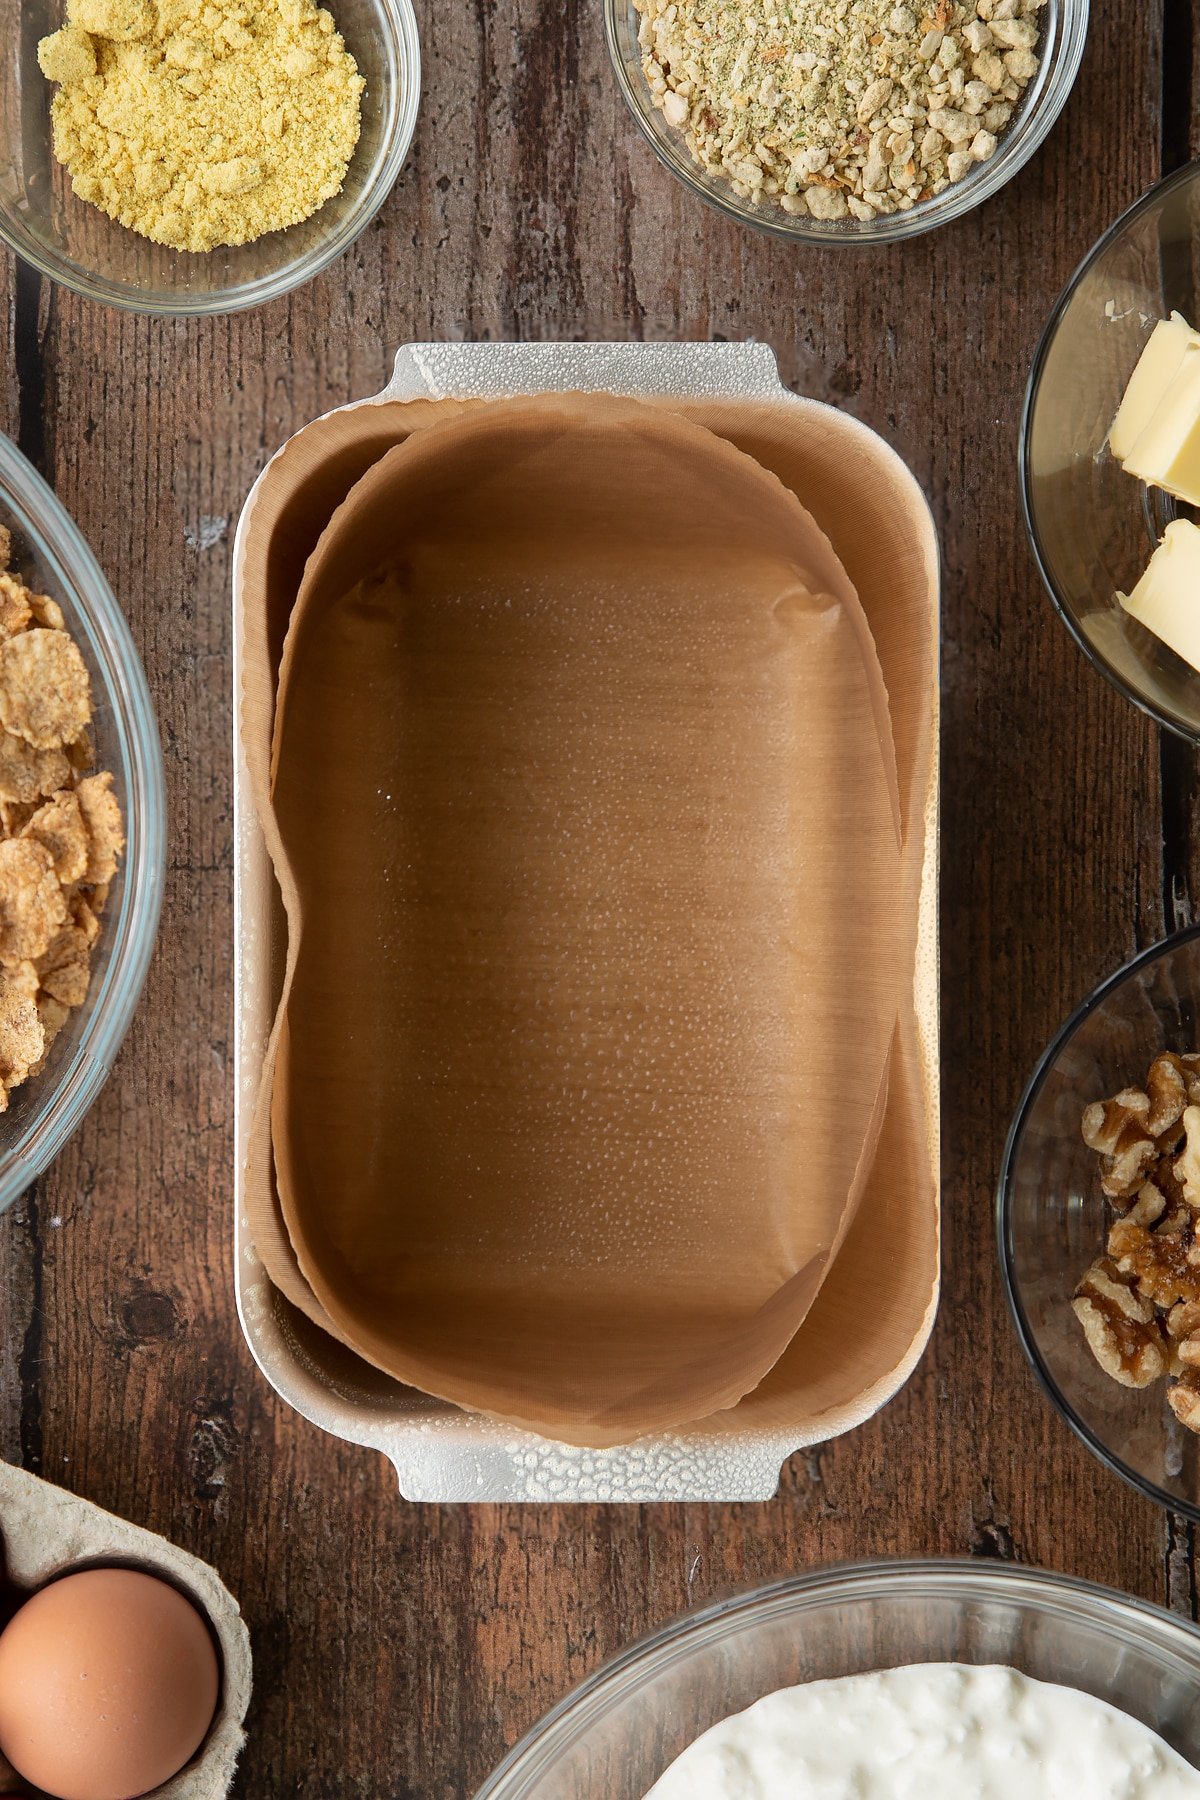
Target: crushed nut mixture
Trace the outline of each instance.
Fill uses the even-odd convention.
[[[1024,89],[1037,70],[1038,10],[1045,0],[914,0],[912,5],[883,0],[637,0],[644,70],[654,103],[683,134],[693,156],[707,170],[728,180],[742,198],[774,201],[790,214],[806,213],[819,220],[872,220],[936,195],[993,155]]]
[[[11,549],[8,532],[0,526],[0,1113],[7,1108],[9,1091],[41,1071],[54,1038],[88,993],[92,949],[125,838],[111,772],[92,773],[90,682],[86,668],[55,601],[31,591],[8,569]]]
[[[1103,1370],[1123,1386],[1141,1389],[1166,1376],[1176,1377],[1166,1397],[1182,1424],[1200,1434],[1200,1054],[1163,1053],[1151,1065],[1144,1090],[1131,1087],[1085,1108],[1082,1124],[1084,1141],[1098,1156],[1102,1190],[1114,1213],[1104,1255],[1088,1270],[1072,1303],[1091,1351]]]
[[[137,233],[177,249],[204,252],[220,245],[239,245],[306,219],[341,189],[359,134],[362,79],[327,10],[302,0],[68,0],[68,23],[38,44],[41,72],[60,87],[52,103],[54,153],[70,172],[75,193]]]

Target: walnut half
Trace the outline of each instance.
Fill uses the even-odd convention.
[[[1164,1312],[1180,1302],[1200,1301],[1200,1246],[1196,1241],[1196,1215],[1186,1206],[1180,1206],[1162,1218],[1151,1230],[1139,1223],[1133,1214],[1115,1221],[1108,1235],[1107,1252],[1122,1277],[1134,1283],[1139,1294]]]
[[[1086,1144],[1099,1155],[1101,1166],[1101,1185],[1106,1196],[1115,1201],[1128,1198],[1136,1192],[1157,1155],[1156,1142],[1147,1127],[1152,1105],[1150,1097],[1139,1089],[1125,1088],[1109,1100],[1094,1103],[1086,1108],[1082,1122],[1082,1133]]]
[[[1166,1333],[1151,1302],[1138,1293],[1109,1258],[1097,1260],[1081,1282],[1072,1303],[1088,1345],[1101,1368],[1121,1385],[1132,1388],[1145,1388],[1168,1373],[1169,1357]]]
[[[1188,1429],[1200,1435],[1200,1370],[1189,1368],[1169,1390],[1166,1398],[1179,1421]]]
[[[1185,1135],[1184,1148],[1173,1165],[1173,1173],[1182,1191],[1182,1195],[1189,1207],[1200,1211],[1200,1105],[1190,1103],[1181,1114]]]

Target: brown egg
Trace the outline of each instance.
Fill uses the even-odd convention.
[[[218,1662],[208,1626],[193,1604],[163,1580],[128,1569],[99,1569],[68,1575],[43,1588],[24,1604],[0,1636],[0,1750],[22,1778],[60,1800],[134,1800],[169,1779],[194,1755],[212,1722],[218,1694]]]

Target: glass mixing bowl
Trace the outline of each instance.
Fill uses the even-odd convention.
[[[870,1562],[822,1569],[717,1603],[673,1622],[621,1653],[571,1693],[522,1740],[480,1790],[476,1800],[640,1800],[671,1761],[704,1730],[778,1688],[794,1683],[928,1660],[1007,1664],[1036,1678],[1074,1686],[1121,1708],[1157,1731],[1184,1756],[1200,1765],[1200,1634],[1190,1623],[1101,1587],[1030,1569],[972,1561]]]
[[[1179,934],[1135,958],[1084,1001],[1048,1048],[1034,1072],[1009,1134],[997,1193],[1000,1252],[1011,1307],[1023,1346],[1053,1403],[1098,1458],[1149,1497],[1200,1522],[1200,1440],[1180,1425],[1167,1405],[1165,1381],[1142,1390],[1124,1389],[1103,1372],[1090,1354],[1070,1304],[1076,1285],[1103,1250],[1107,1224],[1094,1155],[1081,1139],[1081,1116],[1086,1105],[1144,1081],[1151,1061],[1162,1050],[1200,1049],[1200,926]]]
[[[63,22],[65,0],[0,0],[0,238],[36,269],[79,294],[128,310],[176,315],[229,313],[269,301],[307,282],[347,249],[382,205],[400,173],[415,131],[420,89],[420,49],[412,0],[332,0],[331,10],[367,84],[362,100],[362,133],[342,190],[307,221],[243,246],[201,254],[175,251],[142,238],[76,197],[51,151],[50,102],[54,91],[37,68],[37,41]]]
[[[165,856],[165,806],[163,764],[154,714],[144,672],[121,610],[90,550],[50,489],[6,437],[0,436],[0,523],[10,527],[14,541],[13,567],[31,587],[56,599],[91,672],[96,768],[111,770],[125,822],[127,846],[111,888],[93,958],[90,989],[84,1005],[74,1010],[52,1047],[46,1069],[11,1093],[8,1110],[0,1116],[0,1212],[13,1202],[61,1150],[90,1107],[108,1075],[136,1007],[156,937],[163,887]]]
[[[638,125],[663,163],[690,189],[705,201],[740,222],[777,237],[820,244],[870,244],[905,240],[957,219],[993,195],[1025,165],[1044,141],[1065,105],[1079,69],[1088,30],[1089,0],[1047,0],[1040,14],[1039,70],[1025,91],[994,155],[933,199],[915,204],[912,209],[863,222],[852,220],[822,222],[810,217],[789,215],[773,202],[756,203],[740,198],[726,180],[710,175],[692,156],[681,132],[668,124],[661,110],[655,107],[643,72],[638,39],[639,15],[632,0],[605,0],[606,38],[619,87]]]
[[[1035,358],[1027,392],[1021,436],[1021,482],[1027,528],[1045,585],[1075,640],[1119,691],[1175,732],[1200,742],[1200,675],[1119,607],[1117,591],[1132,592],[1169,520],[1190,510],[1125,473],[1106,448],[1107,435],[1128,381],[1155,322],[1176,309],[1200,326],[1200,166],[1197,160],[1146,193],[1100,240],[1071,280],[1051,315]]]

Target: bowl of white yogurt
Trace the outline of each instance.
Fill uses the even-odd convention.
[[[618,1655],[563,1700],[521,1741],[479,1791],[479,1800],[952,1800],[1200,1800],[1200,1630],[1157,1608],[1087,1582],[1011,1565],[955,1561],[865,1563],[827,1568],[722,1601],[672,1622]]]

